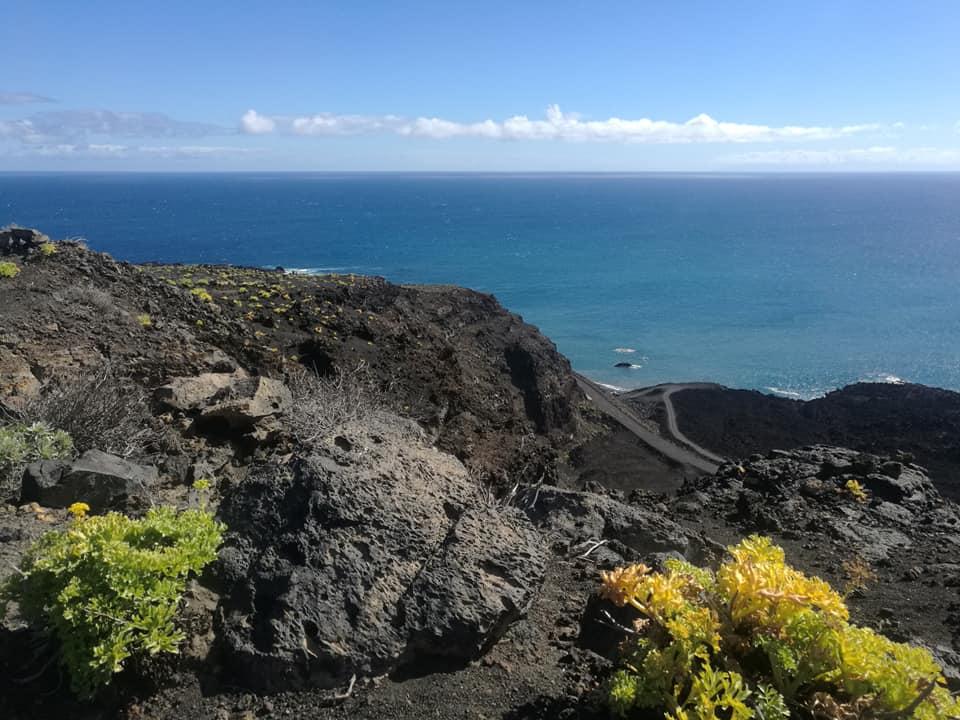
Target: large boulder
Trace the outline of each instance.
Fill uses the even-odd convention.
[[[899,462],[891,461],[881,465],[878,472],[866,475],[864,482],[866,487],[877,497],[896,503],[925,505],[936,492],[932,482],[920,468]]]
[[[174,378],[167,384],[158,388],[154,394],[156,399],[162,404],[170,408],[184,412],[203,409],[214,402],[215,396],[228,388],[235,382],[247,374],[242,373],[204,373],[191,377],[180,377]]]
[[[266,418],[282,414],[292,404],[292,397],[288,388],[280,381],[260,376],[237,379],[222,392],[215,396],[216,402],[204,409],[201,416],[206,420],[218,419],[224,422],[232,429],[249,430]]]
[[[48,507],[66,507],[75,502],[86,502],[94,513],[112,509],[123,510],[136,510],[148,505],[150,490],[158,480],[158,470],[151,466],[142,466],[98,450],[89,450],[73,462],[54,460],[39,461],[28,466],[23,477],[21,492],[21,503],[36,502]]]
[[[175,378],[155,391],[155,399],[163,406],[195,418],[195,428],[203,434],[225,434],[242,437],[257,443],[267,441],[274,437],[279,429],[278,416],[288,410],[292,403],[292,396],[288,388],[280,381],[260,376],[249,377],[241,368],[229,373],[204,373],[196,376]]]
[[[219,630],[228,661],[244,685],[262,690],[312,686],[333,687],[354,675],[373,676],[397,670],[416,673],[440,660],[447,668],[472,660],[498,639],[508,624],[525,613],[545,572],[546,552],[535,529],[518,511],[489,508],[459,461],[427,445],[419,428],[395,416],[381,415],[344,427],[336,437],[320,441],[309,458],[296,458],[284,466],[263,466],[225,496],[220,512],[230,528],[219,564],[223,595]]]

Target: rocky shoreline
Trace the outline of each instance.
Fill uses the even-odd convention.
[[[78,703],[14,611],[0,628],[0,713],[4,717],[235,718],[550,718],[607,717],[598,698],[618,637],[601,621],[595,596],[599,570],[678,554],[698,563],[716,563],[727,545],[754,531],[769,535],[786,548],[791,563],[844,586],[844,564],[865,563],[877,580],[849,597],[856,621],[929,648],[960,688],[960,513],[954,501],[960,493],[960,394],[917,386],[851,386],[809,404],[707,386],[609,399],[581,383],[551,342],[488,295],[453,287],[409,287],[354,275],[306,276],[227,266],[130,265],[69,242],[43,254],[46,238],[32,231],[0,231],[0,258],[17,264],[16,276],[0,280],[0,396],[6,420],[45,420],[74,431],[75,456],[32,463],[0,481],[0,562],[13,566],[32,540],[66,522],[66,506],[81,496],[97,511],[120,509],[134,514],[153,503],[186,504],[195,479],[213,480],[212,504],[229,529],[217,563],[191,586],[182,615],[188,637],[180,657],[128,667],[95,703]],[[683,463],[692,448],[699,451],[697,466]]]

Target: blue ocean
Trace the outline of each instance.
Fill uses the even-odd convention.
[[[828,175],[624,175],[248,174],[0,174],[0,222],[38,227],[54,237],[84,237],[92,247],[128,261],[210,262],[380,275],[398,283],[451,283],[489,292],[552,338],[576,369],[604,383],[626,388],[673,380],[706,380],[806,399],[857,380],[911,381],[960,390],[960,174]]]

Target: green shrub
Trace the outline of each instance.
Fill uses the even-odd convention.
[[[790,718],[912,718],[916,720],[941,720],[960,716],[960,702],[950,695],[940,668],[926,650],[892,641],[868,629],[850,625],[845,600],[822,580],[805,576],[785,563],[783,550],[766,538],[753,536],[728,549],[730,558],[714,573],[677,560],[668,560],[664,573],[654,573],[640,564],[605,573],[602,594],[616,604],[633,606],[640,614],[635,635],[625,642],[620,667],[608,687],[610,708],[621,717],[647,717],[656,710],[669,720],[786,720]]]
[[[73,690],[83,697],[89,697],[123,667],[125,659],[138,654],[176,653],[184,636],[174,623],[189,574],[197,573],[215,558],[224,529],[203,506],[181,511],[168,507],[152,507],[142,519],[132,519],[118,513],[87,517],[85,503],[75,503],[70,509],[74,516],[67,530],[49,532],[38,540],[25,555],[16,574],[7,579],[0,593],[3,602],[18,601],[21,614],[31,623],[51,630],[61,644],[62,662],[69,673]]]
[[[190,291],[193,296],[204,302],[213,302],[213,298],[211,294],[206,290],[198,287],[194,288]]]
[[[0,427],[0,491],[13,487],[19,481],[25,465],[40,460],[70,457],[73,453],[73,443],[69,434],[60,430],[54,430],[47,424],[40,422],[29,424],[14,424]]]
[[[152,326],[152,318],[150,314],[145,313],[137,315],[136,319],[140,326],[144,328],[148,328]]]
[[[58,252],[56,245],[52,242],[48,241],[41,244],[38,249],[40,253],[44,257],[50,257]]]
[[[0,278],[15,278],[20,272],[20,268],[15,263],[8,261],[0,261]]]

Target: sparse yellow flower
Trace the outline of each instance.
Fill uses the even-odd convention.
[[[864,503],[868,501],[869,496],[861,483],[854,479],[848,479],[845,484],[845,488],[847,491],[857,502]]]
[[[68,511],[74,518],[79,520],[86,516],[90,509],[90,506],[84,502],[74,502],[68,507]]]

